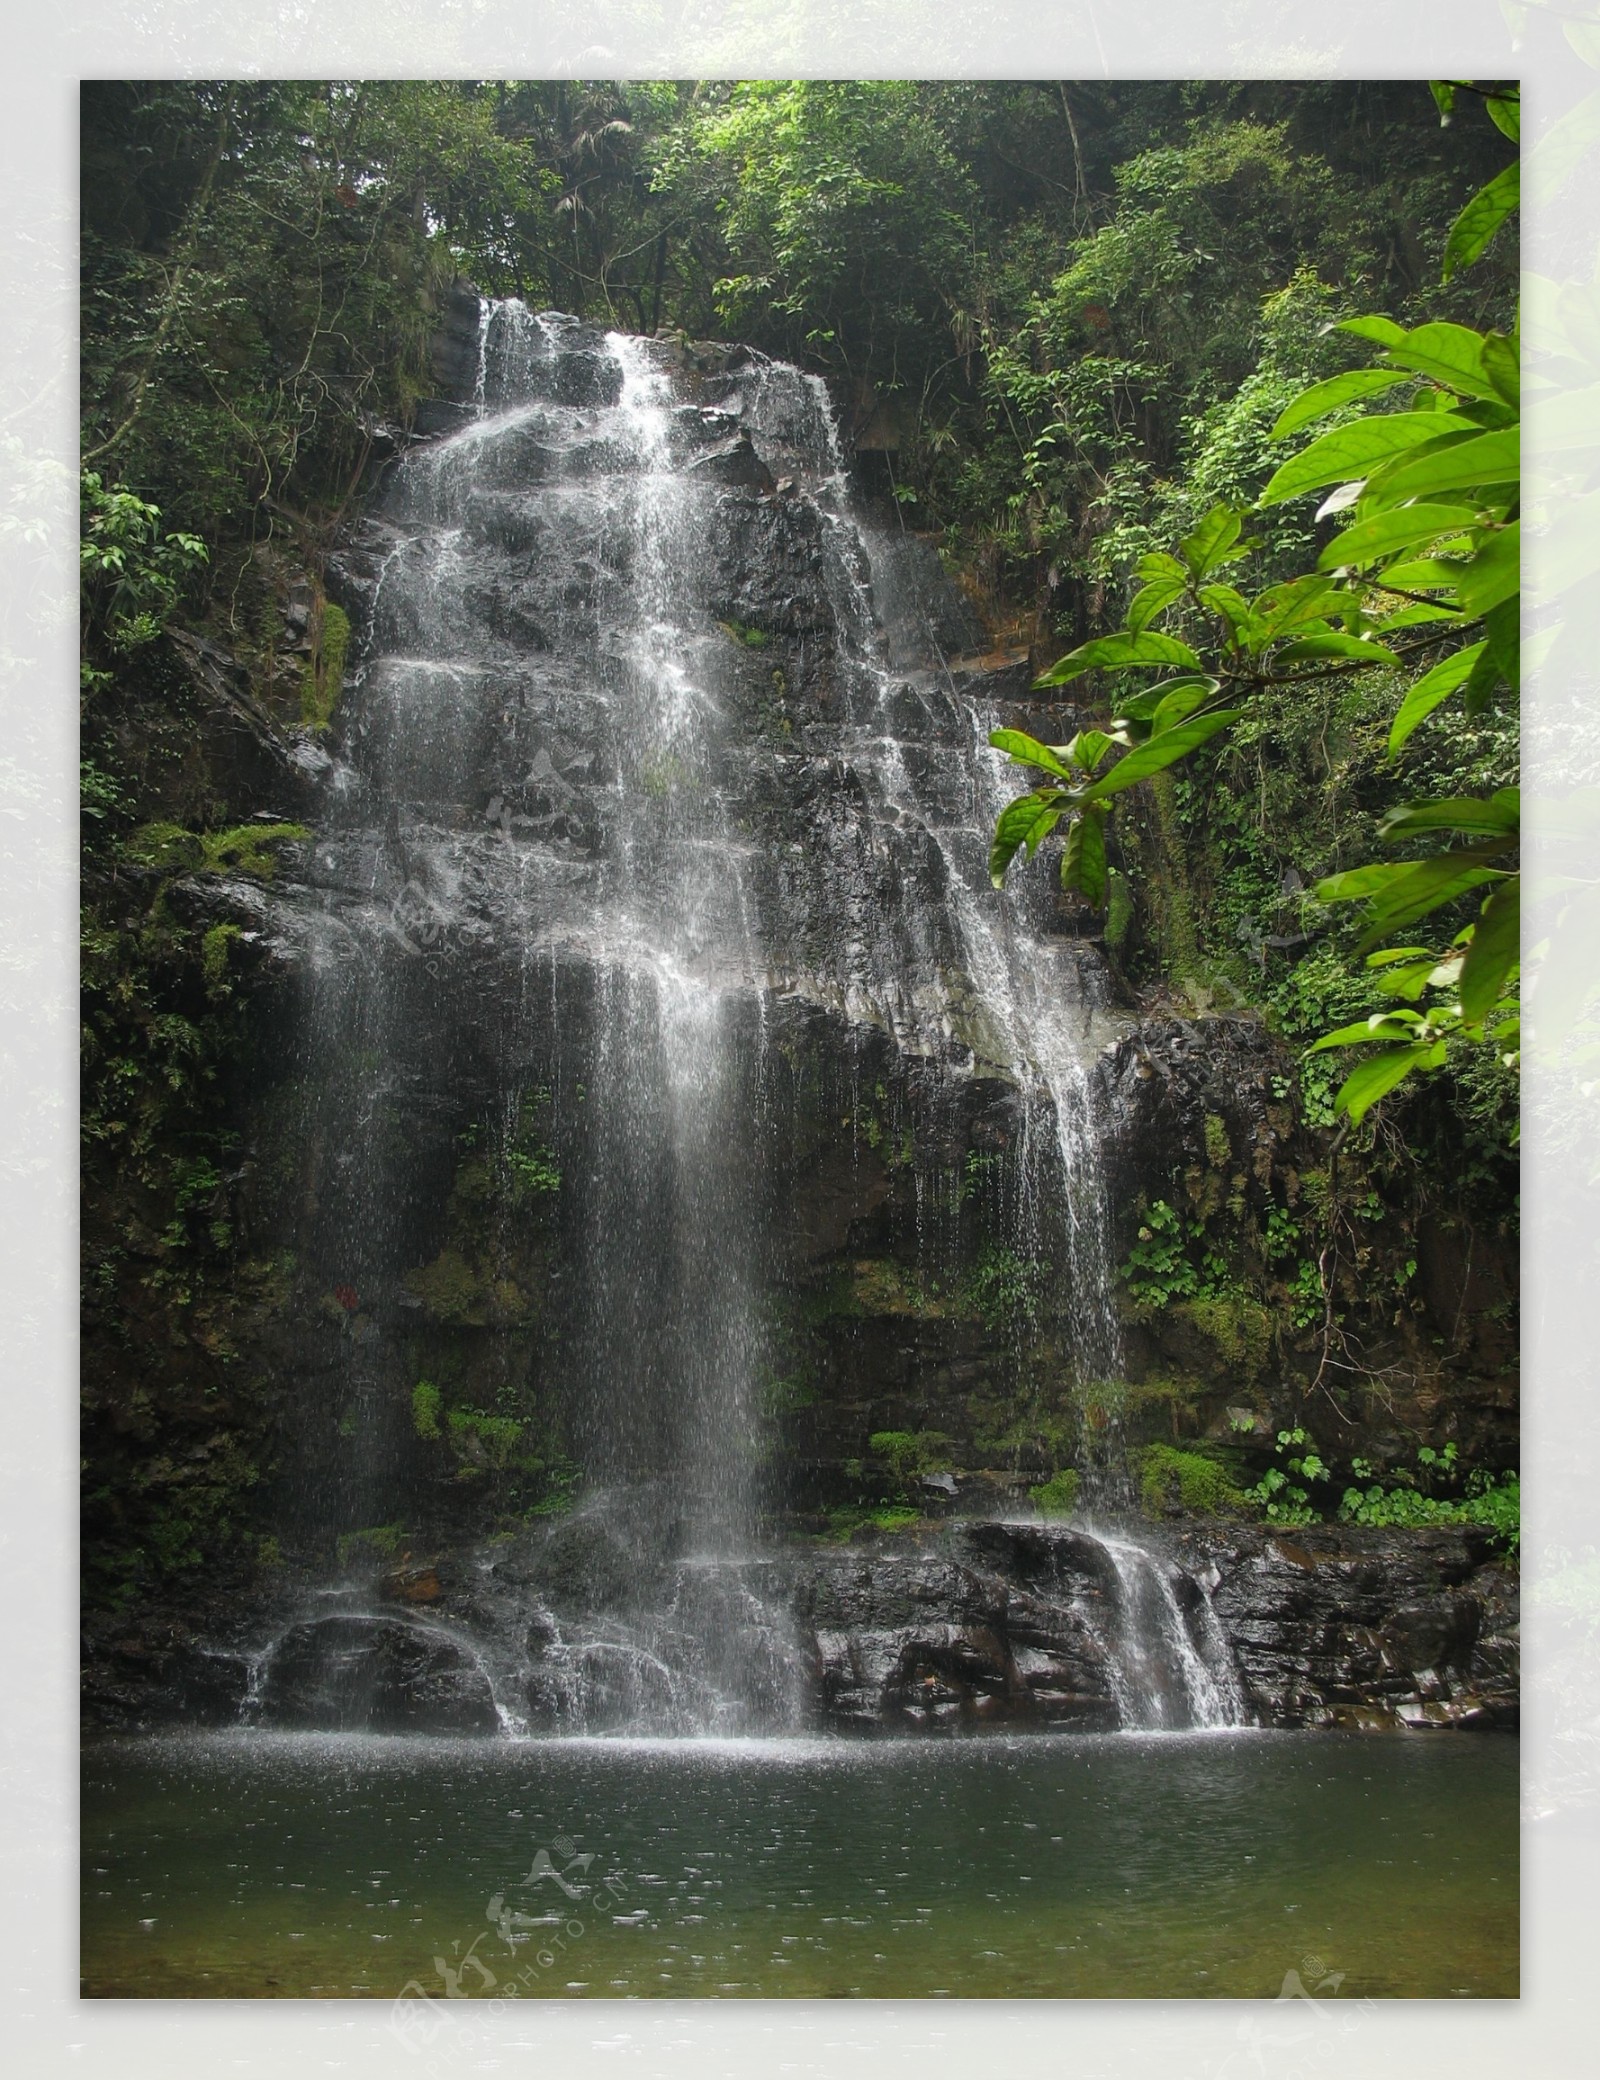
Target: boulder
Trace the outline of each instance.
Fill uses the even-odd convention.
[[[333,1731],[484,1734],[495,1731],[499,1723],[490,1686],[480,1664],[466,1647],[442,1631],[389,1618],[343,1614],[291,1626],[270,1652],[255,1708],[260,1722],[276,1726]]]

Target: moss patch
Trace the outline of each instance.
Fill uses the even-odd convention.
[[[1264,1370],[1272,1348],[1272,1318],[1265,1305],[1240,1292],[1227,1292],[1213,1296],[1196,1298],[1183,1304],[1183,1310],[1201,1333],[1211,1342],[1221,1357],[1244,1378],[1253,1379]]]
[[[1141,1503],[1147,1514],[1154,1516],[1176,1513],[1206,1515],[1238,1513],[1246,1507],[1246,1496],[1213,1458],[1161,1444],[1146,1446],[1137,1456]]]
[[[1030,1500],[1041,1513],[1052,1516],[1069,1514],[1076,1504],[1080,1487],[1080,1474],[1074,1469],[1061,1469],[1033,1491]]]

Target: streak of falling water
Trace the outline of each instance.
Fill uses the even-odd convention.
[[[762,1348],[749,1249],[728,1249],[727,1237],[751,1234],[750,1166],[740,1158],[757,1131],[748,1106],[759,1079],[759,1030],[747,986],[754,967],[741,849],[730,832],[718,760],[728,723],[696,657],[712,633],[696,610],[692,575],[700,516],[694,487],[674,468],[669,439],[670,383],[643,340],[610,334],[606,344],[623,372],[612,432],[622,464],[613,482],[626,553],[611,692],[618,759],[614,792],[615,868],[596,928],[599,999],[592,1082],[594,1187],[589,1196],[582,1277],[591,1300],[580,1329],[578,1363],[590,1394],[587,1463],[605,1475],[643,1481],[667,1468],[677,1481],[686,1537],[693,1550],[731,1551],[749,1539],[756,1442],[752,1391]]]
[[[862,940],[840,932],[837,942],[857,955],[837,984],[848,1012],[886,1025],[909,1052],[957,1052],[973,1070],[998,1072],[1022,1091],[1020,1244],[1070,1287],[1073,1367],[1082,1383],[1115,1379],[1122,1359],[1111,1268],[1101,1097],[1092,1071],[1104,994],[1101,973],[1045,927],[1048,898],[1018,875],[1002,896],[990,884],[987,856],[993,823],[1016,791],[1014,767],[987,744],[994,706],[958,684],[927,631],[928,669],[896,670],[881,625],[897,583],[891,543],[873,537],[852,503],[831,403],[822,380],[770,362],[759,369],[746,405],[759,445],[805,458],[806,491],[825,521],[830,551],[825,572],[846,666],[846,756],[870,810],[853,839],[900,891],[919,879],[943,900],[884,904]]]
[[[1159,1558],[1129,1540],[1101,1536],[1100,1542],[1114,1566],[1119,1587],[1119,1606],[1110,1662],[1113,1685],[1126,1730],[1234,1729],[1249,1723],[1236,1669],[1204,1592],[1191,1584],[1194,1602],[1189,1613],[1180,1604],[1171,1569]]]

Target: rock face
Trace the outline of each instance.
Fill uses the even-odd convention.
[[[1517,1723],[1516,1583],[1476,1530],[1377,1531],[1350,1527],[1194,1532],[1163,1545],[1104,1538],[1062,1524],[964,1521],[930,1534],[724,1564],[671,1558],[654,1545],[642,1512],[632,1524],[585,1515],[430,1569],[429,1622],[352,1612],[290,1624],[271,1647],[246,1700],[244,1657],[200,1650],[167,1660],[145,1716],[316,1729],[432,1733],[775,1733],[807,1730],[864,1737],[947,1736],[996,1731],[1078,1734],[1230,1725],[1363,1731],[1512,1729]]]
[[[810,1709],[824,1730],[855,1733],[935,1733],[993,1726],[1080,1731],[1114,1730],[1120,1721],[1105,1639],[1083,1607],[1083,1594],[1102,1603],[1108,1590],[1100,1568],[1081,1559],[1071,1533],[1030,1541],[1008,1535],[1009,1527],[984,1526],[961,1541],[961,1559],[929,1553],[884,1556],[862,1553],[813,1564],[801,1577],[795,1610],[807,1634],[813,1673]]]
[[[1494,1563],[1487,1535],[1471,1527],[1393,1532],[1351,1527],[1317,1526],[1220,1540],[1198,1533],[1182,1542],[1186,1563],[1210,1586],[1213,1608],[1231,1644],[1255,1715],[1265,1725],[1288,1727],[1514,1727],[1518,1722],[1518,1618],[1516,1574]]]

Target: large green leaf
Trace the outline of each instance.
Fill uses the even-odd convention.
[[[1252,604],[1252,615],[1260,635],[1266,638],[1281,636],[1305,623],[1325,619],[1325,610],[1340,594],[1335,580],[1326,575],[1312,574],[1272,588],[1257,597]]]
[[[1080,892],[1095,909],[1104,909],[1108,890],[1108,877],[1103,822],[1105,810],[1090,806],[1075,819],[1069,829],[1061,865],[1061,887]]]
[[[1152,620],[1185,593],[1185,580],[1181,577],[1162,576],[1146,583],[1135,596],[1128,609],[1126,624],[1131,632],[1138,633],[1144,630]]]
[[[1216,681],[1191,681],[1176,686],[1165,694],[1151,717],[1151,737],[1162,735],[1182,722],[1211,698],[1216,690]]]
[[[1491,331],[1484,338],[1484,366],[1498,396],[1513,409],[1520,409],[1520,357],[1516,341],[1497,331]]]
[[[1201,604],[1225,621],[1231,638],[1236,642],[1248,639],[1252,619],[1250,605],[1234,586],[1223,583],[1212,583],[1201,586],[1198,596]]]
[[[1410,1040],[1421,1021],[1421,1014],[1413,1010],[1400,1010],[1391,1007],[1371,1014],[1365,1019],[1348,1024],[1321,1036],[1306,1052],[1315,1053],[1340,1047],[1382,1040]]]
[[[1377,581],[1384,589],[1399,592],[1427,591],[1456,586],[1466,567],[1466,559],[1423,558],[1387,567]]]
[[[1386,472],[1380,484],[1370,482],[1362,500],[1363,509],[1376,500],[1389,507],[1407,500],[1426,498],[1442,490],[1485,489],[1515,484],[1520,476],[1520,433],[1515,427],[1482,434],[1469,440],[1443,445]]]
[[[1520,685],[1520,597],[1510,596],[1484,615],[1488,655],[1495,670],[1513,689]]]
[[[1296,397],[1275,422],[1270,437],[1275,440],[1285,438],[1349,403],[1381,393],[1411,380],[1409,371],[1373,368],[1348,371],[1315,384]]]
[[[1357,521],[1334,538],[1318,557],[1319,571],[1367,563],[1406,548],[1472,528],[1478,515],[1468,506],[1428,503],[1402,507]]]
[[[1451,389],[1478,398],[1493,400],[1499,395],[1485,364],[1483,335],[1467,327],[1447,322],[1435,322],[1416,327],[1389,348],[1389,360],[1396,368],[1410,370],[1429,377]]]
[[[1460,570],[1455,581],[1462,607],[1472,616],[1484,615],[1520,591],[1520,525],[1518,521],[1487,534],[1474,555]]]
[[[1220,503],[1213,506],[1196,527],[1180,544],[1181,553],[1194,579],[1199,580],[1239,553],[1244,519],[1244,509]]]
[[[1074,770],[1074,777],[1081,780],[1093,771],[1108,750],[1114,747],[1115,738],[1103,731],[1092,728],[1078,732],[1062,749]]]
[[[1447,240],[1442,277],[1447,282],[1458,266],[1469,264],[1482,252],[1506,218],[1518,207],[1520,196],[1520,167],[1515,162],[1498,174],[1472,197],[1453,224]]]
[[[1451,797],[1394,806],[1383,815],[1378,826],[1378,837],[1390,840],[1428,831],[1447,830],[1464,834],[1498,837],[1518,831],[1520,820],[1520,797],[1518,789],[1504,789],[1489,797]]]
[[[1385,634],[1419,625],[1449,621],[1459,622],[1462,617],[1458,609],[1446,603],[1437,602],[1412,601],[1392,613],[1385,614],[1375,625],[1375,633]],[[1386,571],[1383,582],[1387,587],[1388,575]]]
[[[1118,722],[1132,721],[1150,723],[1170,697],[1197,688],[1202,699],[1220,691],[1220,681],[1210,676],[1199,678],[1191,677],[1163,681],[1152,687],[1142,688],[1119,698],[1114,709]],[[1199,700],[1190,702],[1190,708],[1199,705]]]
[[[1474,847],[1460,847],[1424,861],[1369,865],[1329,877],[1315,885],[1315,895],[1325,903],[1365,899],[1372,904],[1369,927],[1359,944],[1363,952],[1400,927],[1435,911],[1472,888],[1505,876],[1488,862],[1508,848],[1509,840],[1501,839]]]
[[[1499,1001],[1511,971],[1517,965],[1520,949],[1519,880],[1515,877],[1500,885],[1489,897],[1474,928],[1460,978],[1462,1016],[1467,1023],[1477,1024]]]
[[[1041,790],[1021,797],[1009,804],[998,819],[990,853],[990,878],[997,888],[1003,885],[1005,873],[1017,851],[1026,844],[1030,854],[1055,825],[1066,806],[1066,798],[1060,790]]]
[[[1188,719],[1152,738],[1126,755],[1108,772],[1095,781],[1084,797],[1090,801],[1102,800],[1132,785],[1182,758],[1238,717],[1240,710],[1228,709]]]
[[[1403,878],[1398,880],[1374,903],[1368,928],[1357,943],[1363,953],[1400,929],[1440,910],[1474,888],[1501,877],[1498,870],[1479,864],[1468,864],[1476,855],[1477,848],[1458,848],[1434,858],[1414,864]]]
[[[1151,631],[1121,632],[1083,644],[1063,658],[1033,683],[1036,691],[1063,684],[1091,670],[1146,665],[1178,665],[1198,669],[1201,661],[1188,646],[1175,638]]]
[[[1386,646],[1366,639],[1338,633],[1303,635],[1275,654],[1278,663],[1295,663],[1325,660],[1344,660],[1367,664],[1393,664],[1399,661],[1394,652]]]
[[[1339,321],[1335,329],[1388,346],[1400,343],[1405,338],[1405,329],[1386,317],[1377,315],[1367,315]]]
[[[1516,95],[1498,95],[1487,97],[1485,105],[1490,118],[1503,133],[1514,142],[1520,142],[1520,97]]]
[[[1395,755],[1426,716],[1467,679],[1486,645],[1480,642],[1455,653],[1437,663],[1409,689],[1391,728],[1388,747],[1391,756]]]
[[[1078,777],[1055,750],[1022,731],[1011,729],[997,729],[990,732],[988,740],[991,747],[1006,753],[1020,763],[1037,767],[1071,781]]]
[[[1265,507],[1323,486],[1369,475],[1379,465],[1416,446],[1451,432],[1472,432],[1471,423],[1448,411],[1382,413],[1321,435],[1274,474],[1258,503]]]
[[[1445,1058],[1445,1044],[1442,1040],[1429,1044],[1418,1044],[1389,1048],[1356,1065],[1339,1089],[1335,1101],[1336,1107],[1347,1112],[1357,1125],[1375,1103],[1416,1070],[1441,1066]]]

